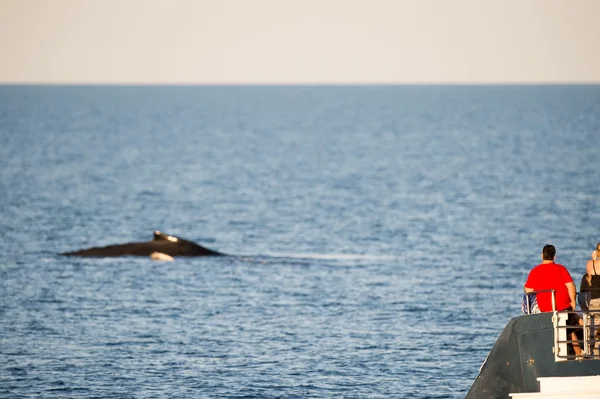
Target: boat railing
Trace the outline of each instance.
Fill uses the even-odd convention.
[[[578,293],[578,299],[580,304],[581,310],[556,310],[555,290],[538,290],[530,293],[536,294],[542,292],[551,292],[553,317],[552,318],[554,333],[554,345],[553,350],[556,362],[590,360],[600,360],[600,308],[588,309],[589,298],[585,298],[590,291]],[[581,355],[576,355],[573,349],[573,345],[581,347]],[[530,309],[530,296],[526,294],[527,309]],[[571,333],[577,333],[574,340]],[[571,323],[568,322],[571,316]],[[577,324],[573,323],[577,320]]]
[[[600,324],[598,321],[600,318],[600,310],[589,310],[584,312],[568,310],[563,311],[554,311],[552,320],[554,329],[554,349],[555,361],[584,360],[600,360]],[[582,324],[574,325],[568,324],[569,314],[577,314]],[[569,345],[579,345],[581,349],[581,355],[576,355],[574,351],[569,351]],[[575,333],[578,335],[574,340],[570,333]]]

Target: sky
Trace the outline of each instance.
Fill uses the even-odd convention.
[[[577,83],[600,83],[600,0],[128,0],[0,0],[0,83],[87,84],[348,84]]]

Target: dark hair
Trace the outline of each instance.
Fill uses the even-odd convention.
[[[555,256],[556,252],[556,250],[554,246],[549,244],[544,246],[542,254],[543,256],[543,260],[553,260]]]
[[[596,247],[596,250],[599,251],[600,251],[600,243],[598,243]]]

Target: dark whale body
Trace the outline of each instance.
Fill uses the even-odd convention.
[[[181,256],[223,256],[226,255],[206,248],[187,240],[155,231],[154,236],[152,241],[144,242],[137,242],[106,246],[107,247],[96,247],[72,252],[68,252],[61,254],[66,256],[97,257],[143,256],[149,256],[155,252],[166,254],[172,257]]]

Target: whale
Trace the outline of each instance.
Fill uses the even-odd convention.
[[[152,241],[142,242],[135,242],[111,245],[103,247],[94,247],[71,252],[65,252],[60,255],[66,256],[89,257],[111,257],[134,256],[141,256],[150,257],[155,260],[158,254],[164,254],[171,258],[181,256],[187,257],[206,256],[225,256],[225,254],[207,248],[185,239],[163,233],[159,231],[154,231]]]

